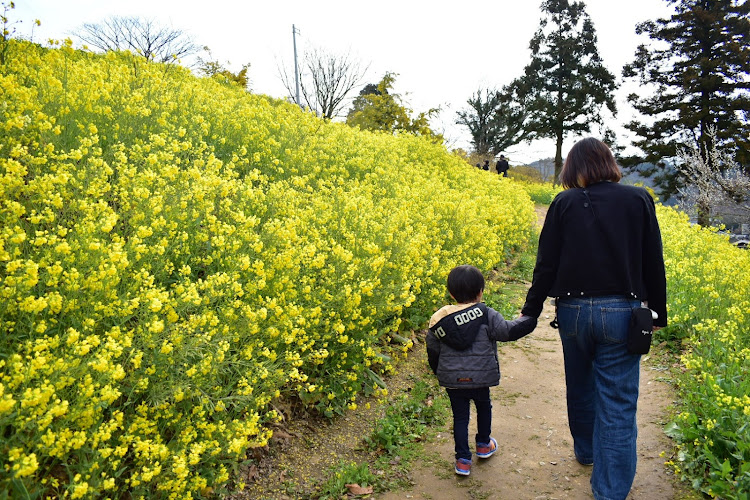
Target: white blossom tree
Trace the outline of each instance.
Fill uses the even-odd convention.
[[[680,160],[676,167],[687,180],[687,186],[679,190],[683,201],[683,208],[689,213],[697,217],[703,225],[710,219],[709,215],[716,212],[718,207],[731,207],[745,214],[750,220],[750,175],[727,153],[718,149],[715,138],[716,132],[715,127],[708,130],[709,140],[705,144],[711,144],[710,148],[699,149],[696,145],[690,149],[679,150],[678,155]]]

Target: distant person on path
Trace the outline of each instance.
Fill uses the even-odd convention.
[[[475,450],[478,458],[490,458],[497,449],[497,441],[491,437],[491,410],[490,387],[499,385],[500,373],[496,341],[514,341],[530,333],[536,326],[536,318],[523,317],[510,321],[505,320],[502,315],[482,302],[485,281],[482,272],[474,266],[462,265],[451,270],[447,279],[447,289],[457,304],[443,306],[431,317],[426,340],[429,365],[437,376],[440,385],[446,388],[453,412],[453,428],[455,447],[455,473],[461,475],[470,475],[472,461],[472,454],[469,445],[468,429],[471,400],[476,405],[478,433],[475,437]]]
[[[496,169],[498,174],[507,177],[508,175],[507,173],[509,168],[509,164],[507,160],[504,156],[505,155],[501,155],[499,160],[497,161],[496,165]]]
[[[484,160],[484,164],[482,165],[482,169],[486,171],[489,171],[490,167],[489,160]]]
[[[556,298],[557,316],[564,357],[568,418],[576,458],[582,465],[593,465],[590,487],[596,500],[624,500],[630,491],[636,470],[636,413],[639,390],[640,355],[629,353],[626,346],[631,310],[644,303],[659,316],[654,320],[654,330],[667,325],[665,270],[660,232],[653,200],[645,189],[619,184],[621,172],[608,146],[597,139],[587,137],[571,147],[559,178],[565,190],[557,195],[550,206],[541,232],[535,269],[522,314],[538,318],[548,295]]]

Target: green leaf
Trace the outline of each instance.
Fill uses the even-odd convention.
[[[674,422],[672,422],[665,426],[664,430],[665,434],[671,438],[678,440],[682,437],[682,432],[678,424]]]
[[[13,498],[17,498],[26,500],[30,500],[31,496],[22,481],[18,479],[13,479],[12,482],[13,486],[14,494]]]
[[[365,370],[370,379],[377,385],[382,388],[386,388],[386,384],[385,383],[380,376],[375,373],[370,369],[369,368]]]

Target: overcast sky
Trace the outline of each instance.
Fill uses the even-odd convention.
[[[375,2],[328,0],[197,1],[193,0],[16,0],[11,17],[23,21],[16,26],[17,34],[29,38],[34,18],[43,23],[33,31],[33,40],[44,44],[48,38],[65,38],[84,23],[97,23],[110,16],[138,16],[154,20],[192,35],[197,43],[210,47],[214,58],[236,72],[246,63],[250,63],[249,75],[253,92],[285,97],[286,91],[279,77],[279,66],[293,67],[292,24],[298,28],[297,47],[299,53],[310,47],[319,47],[335,53],[347,54],[369,67],[366,82],[377,83],[386,72],[398,73],[395,89],[416,113],[440,106],[441,112],[432,128],[443,131],[451,146],[470,149],[468,130],[455,124],[456,112],[467,107],[466,100],[480,87],[501,87],[520,75],[530,59],[529,42],[541,22],[540,0],[464,0],[460,1],[382,0]],[[620,79],[623,65],[633,60],[637,45],[649,39],[635,35],[635,25],[642,21],[670,16],[673,10],[665,0],[585,0],[586,10],[592,19],[598,36],[600,54],[609,70]],[[549,141],[539,141],[529,145],[522,144],[505,152],[513,164],[527,163],[542,158],[554,156],[554,144]],[[612,127],[621,135],[618,139],[624,146],[630,141],[619,124],[629,121],[634,113],[624,100],[631,87],[617,92],[618,116]],[[563,156],[576,139],[570,138],[563,147]]]

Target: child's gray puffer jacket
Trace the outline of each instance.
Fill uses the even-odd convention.
[[[445,307],[433,315],[426,340],[429,365],[437,376],[440,386],[451,388],[477,388],[499,385],[500,371],[496,343],[516,340],[530,333],[536,327],[537,319],[532,317],[522,317],[511,321],[505,320],[500,313],[482,303],[473,303],[459,309],[455,306]]]

